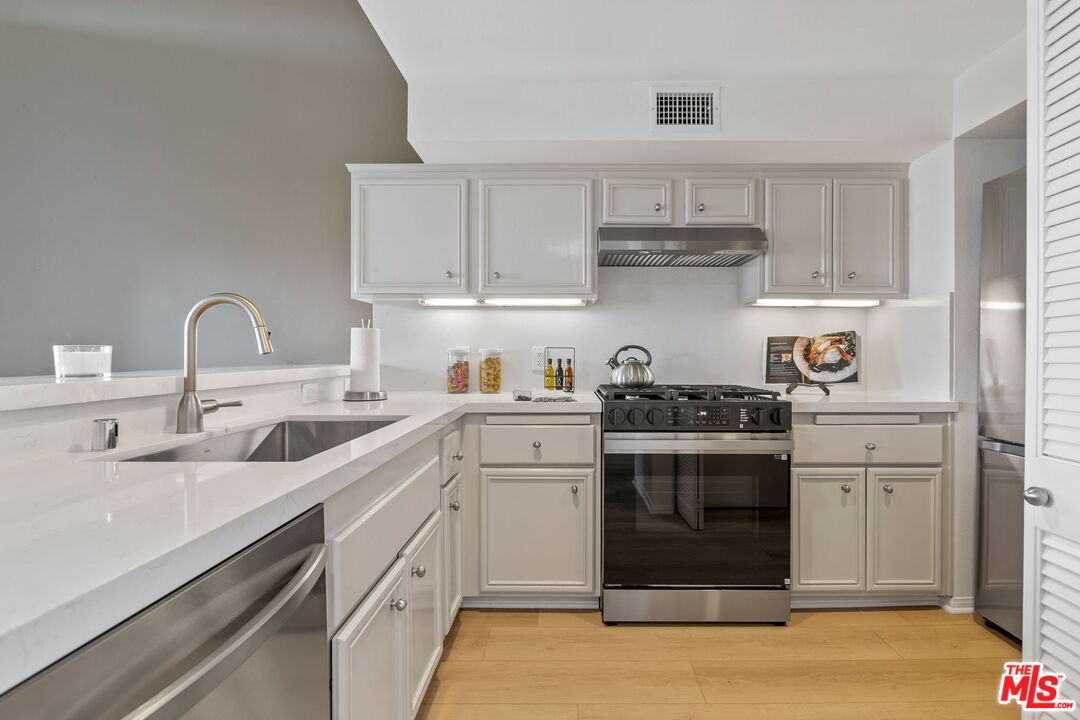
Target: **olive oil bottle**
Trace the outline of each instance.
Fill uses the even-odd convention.
[[[552,363],[552,359],[548,358],[545,370],[545,389],[550,390],[554,390],[555,388],[556,377],[555,370]]]

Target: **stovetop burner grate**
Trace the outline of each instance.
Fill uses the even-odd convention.
[[[647,388],[623,388],[610,385],[601,385],[598,389],[598,394],[605,400],[668,401],[690,400],[700,401],[749,400],[777,400],[781,397],[779,392],[739,385],[658,385]]]

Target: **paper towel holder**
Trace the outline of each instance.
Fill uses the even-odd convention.
[[[353,391],[345,391],[343,400],[348,401],[379,401],[386,400],[388,396],[386,391]]]

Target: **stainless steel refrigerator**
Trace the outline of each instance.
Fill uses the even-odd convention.
[[[979,550],[975,610],[983,619],[1020,639],[1022,628],[1025,346],[1026,171],[1020,170],[983,185],[980,311],[979,383]]]

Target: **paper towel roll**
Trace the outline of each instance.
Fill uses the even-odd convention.
[[[350,390],[356,392],[372,392],[381,390],[380,361],[380,328],[357,328],[353,327],[351,331],[350,366]]]

